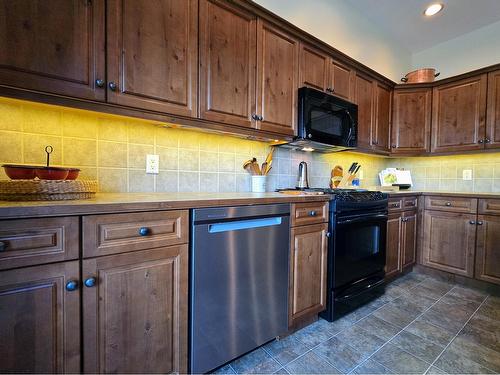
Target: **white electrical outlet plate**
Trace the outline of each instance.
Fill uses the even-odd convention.
[[[472,180],[472,170],[468,169],[469,170],[463,170],[463,180]]]
[[[146,154],[146,173],[151,174],[158,174],[159,172],[159,155],[150,154]]]
[[[360,180],[363,180],[364,178],[364,174],[362,169],[361,169],[358,174]]]

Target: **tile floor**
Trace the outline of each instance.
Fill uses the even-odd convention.
[[[420,274],[410,273],[388,285],[385,295],[331,324],[323,319],[281,340],[272,342],[218,369],[215,373],[224,374],[268,373],[297,374],[311,373],[326,374],[352,373],[357,374],[381,374],[392,373],[419,374],[500,373],[500,298]]]

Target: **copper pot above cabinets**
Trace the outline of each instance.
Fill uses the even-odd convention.
[[[408,73],[400,80],[405,83],[424,83],[433,82],[435,78],[441,74],[438,71],[436,74],[436,69],[432,68],[423,68]]]

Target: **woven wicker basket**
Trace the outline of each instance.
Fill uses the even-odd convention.
[[[97,181],[91,180],[0,180],[0,200],[17,201],[45,201],[64,200],[87,199],[94,197],[98,189]]]

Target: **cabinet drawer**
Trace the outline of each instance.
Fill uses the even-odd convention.
[[[392,212],[393,211],[398,211],[403,209],[403,198],[401,197],[399,198],[389,198],[388,203],[388,210]]]
[[[291,215],[291,226],[296,226],[313,224],[317,223],[328,222],[328,202],[312,202],[310,203],[302,203],[292,204]]]
[[[104,215],[83,216],[83,258],[134,251],[184,243],[188,243],[188,210],[182,211],[170,211]]]
[[[435,196],[426,196],[425,199],[425,209],[435,210],[439,210],[452,212],[471,213],[477,213],[477,198],[461,198],[457,197]]]
[[[500,199],[479,199],[479,213],[481,214],[485,214],[500,215]]]
[[[4,269],[55,262],[73,259],[77,259],[79,255],[79,221],[78,217],[62,217],[58,218],[47,218],[8,220],[0,221],[0,269]]]
[[[407,210],[415,208],[417,208],[418,204],[418,197],[414,196],[410,196],[412,197],[404,197],[403,200],[403,209]]]

